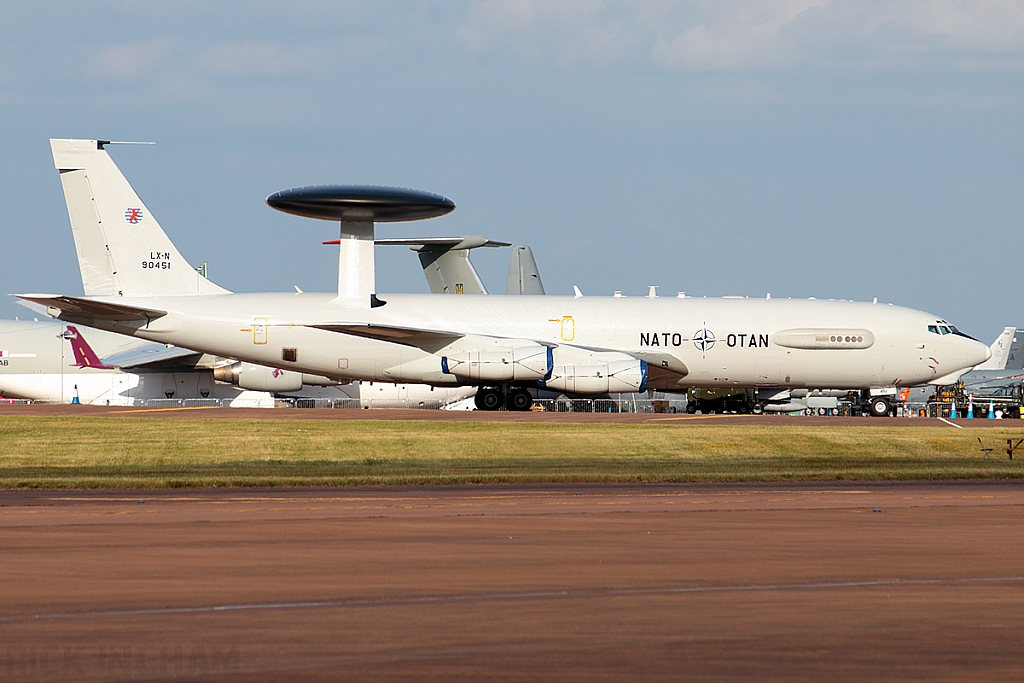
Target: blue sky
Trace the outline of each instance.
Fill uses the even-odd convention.
[[[424,189],[451,197],[460,207],[444,219],[379,227],[381,236],[476,234],[533,246],[549,293],[643,293],[653,284],[664,294],[842,298],[891,302],[935,312],[989,342],[1005,324],[1024,324],[1020,304],[1020,247],[1024,215],[1024,3],[1007,1],[831,2],[824,0],[594,2],[493,0],[488,2],[151,2],[22,3],[6,8],[0,32],[0,119],[5,138],[0,180],[8,192],[0,232],[0,291],[80,293],[81,286],[63,199],[46,140],[54,136],[156,141],[155,147],[112,148],[112,155],[187,259],[208,262],[212,279],[234,291],[329,290],[336,287],[336,254],[319,242],[336,236],[336,226],[275,213],[262,200],[276,190],[311,183],[386,184]],[[403,248],[377,249],[377,288],[382,292],[427,290],[414,255]],[[491,291],[503,291],[508,249],[478,252],[473,258]],[[27,314],[5,302],[0,317]]]

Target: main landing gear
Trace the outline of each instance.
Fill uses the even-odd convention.
[[[871,398],[869,406],[869,411],[872,416],[877,417],[887,417],[891,415],[892,411],[892,407],[887,397],[882,396]]]
[[[475,397],[475,404],[478,410],[492,411],[504,408],[510,411],[529,411],[533,403],[533,397],[526,388],[515,386],[503,386],[501,387],[480,387]]]

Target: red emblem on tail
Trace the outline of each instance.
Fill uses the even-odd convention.
[[[125,218],[129,223],[134,224],[138,224],[142,219],[143,213],[141,208],[127,208],[125,214]]]

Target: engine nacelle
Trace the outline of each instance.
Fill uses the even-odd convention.
[[[341,384],[339,381],[325,376],[302,373],[301,376],[303,385],[310,386],[337,386]]]
[[[560,365],[553,368],[550,378],[543,382],[544,388],[559,391],[584,394],[614,392],[619,393],[642,392],[646,390],[647,378],[647,362],[642,360],[631,359],[614,361],[607,363]]]
[[[219,381],[235,385],[247,390],[274,392],[292,392],[301,390],[303,383],[303,374],[295,371],[290,371],[242,362],[236,362],[230,365],[214,368],[214,378]]]
[[[491,382],[510,381],[542,381],[549,376],[553,363],[551,348],[538,344],[534,344],[505,349],[482,351],[473,351],[454,353],[441,358],[442,371],[465,379]]]

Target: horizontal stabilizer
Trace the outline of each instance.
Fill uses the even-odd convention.
[[[67,320],[145,321],[156,319],[167,315],[166,311],[125,305],[69,296],[41,294],[15,295],[21,299],[45,306],[51,316]]]
[[[123,369],[139,369],[156,364],[162,364],[172,360],[179,360],[193,356],[197,360],[203,354],[189,349],[157,343],[146,344],[146,345],[116,354],[102,359],[103,364]],[[187,363],[188,366],[194,366],[196,363]]]
[[[496,241],[480,236],[471,235],[467,236],[412,238],[384,238],[375,240],[376,245],[406,245],[412,247],[454,249],[472,249],[482,247],[509,247],[511,243]]]

